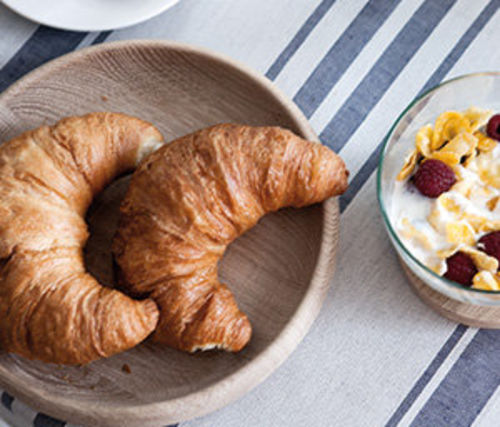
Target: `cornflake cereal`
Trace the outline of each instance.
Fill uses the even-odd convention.
[[[477,271],[468,285],[474,288],[493,291],[500,291],[500,283],[499,264],[496,258],[487,254],[479,241],[481,237],[491,232],[500,230],[500,148],[497,140],[487,136],[485,127],[494,112],[474,107],[462,112],[448,111],[441,114],[432,125],[423,126],[417,133],[415,139],[415,148],[409,153],[397,178],[392,205],[392,217],[396,219],[396,229],[402,239],[416,257],[436,273],[449,277],[447,259],[459,252],[467,254],[473,262]],[[456,181],[448,190],[441,193],[437,198],[425,197],[413,183],[414,177],[422,163],[430,159],[435,159],[447,165],[455,175]],[[432,177],[424,176],[432,184]],[[439,163],[440,168],[448,169]]]

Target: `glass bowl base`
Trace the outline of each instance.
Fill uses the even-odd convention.
[[[429,306],[440,315],[453,321],[474,327],[492,329],[500,329],[500,307],[496,306],[484,306],[461,302],[446,296],[436,291],[419,279],[406,265],[402,259],[398,257],[412,288],[424,303]]]

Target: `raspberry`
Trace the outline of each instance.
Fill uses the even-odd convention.
[[[481,237],[478,243],[478,248],[490,256],[495,257],[500,263],[500,231],[496,231],[487,234]]]
[[[421,163],[413,178],[414,184],[422,195],[432,198],[435,198],[449,190],[456,181],[455,175],[452,169],[448,165],[441,161],[434,159],[430,159]]]
[[[487,134],[489,137],[494,139],[500,141],[500,114],[497,114],[492,116],[489,120],[486,128],[487,130]]]
[[[474,264],[473,260],[466,254],[462,252],[458,252],[446,259],[447,269],[446,273],[443,275],[448,279],[454,281],[461,284],[465,286],[471,286],[473,277],[477,273],[477,269]]]

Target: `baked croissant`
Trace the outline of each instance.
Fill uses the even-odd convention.
[[[121,207],[121,221],[112,246],[123,287],[136,296],[148,296],[154,299],[160,308],[160,321],[153,335],[154,340],[188,352],[217,348],[233,351],[240,351],[250,339],[251,327],[248,318],[238,308],[231,291],[217,279],[217,264],[229,243],[254,225],[264,214],[286,207],[302,207],[342,193],[346,190],[348,173],[341,158],[326,147],[300,138],[289,131],[275,127],[252,127],[229,124],[223,124],[202,130],[179,139],[161,148],[146,159],[133,175],[130,186]]]
[[[154,126],[141,120],[121,114],[94,113],[81,117],[65,118],[52,127],[44,126],[24,134],[0,146],[0,348],[32,359],[61,364],[84,364],[101,357],[107,357],[132,347],[147,337],[154,329],[158,320],[158,310],[153,300],[136,301],[118,291],[103,287],[85,271],[82,250],[89,235],[84,217],[94,195],[99,192],[118,175],[134,168],[142,159],[161,144],[162,138]]]

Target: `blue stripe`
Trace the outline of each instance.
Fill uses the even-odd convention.
[[[411,425],[415,427],[433,426],[438,427],[452,426],[457,427],[464,426],[470,426],[497,388],[500,383],[500,330],[480,330],[473,339],[419,413]],[[497,420],[497,425],[500,424],[500,420]]]
[[[376,149],[369,157],[365,162],[361,168],[351,180],[350,180],[348,189],[339,199],[340,210],[342,214],[345,210],[356,196],[371,175],[378,164],[378,160],[380,156],[381,144]]]
[[[44,414],[40,413],[38,414],[37,414],[33,422],[33,426],[36,427],[63,427],[67,424],[65,422],[61,421]]]
[[[415,384],[409,393],[396,410],[385,426],[388,427],[395,427],[401,420],[429,382],[434,375],[464,334],[467,329],[467,327],[463,325],[458,325],[427,368]]]
[[[14,400],[14,397],[13,397],[9,394],[7,392],[3,392],[1,396],[1,401],[3,406],[9,410],[12,411],[12,404]]]
[[[337,41],[333,45],[296,95],[294,101],[309,119],[311,116],[331,90],[363,48],[396,7],[400,0],[372,0],[367,3]]]
[[[270,67],[266,74],[269,79],[274,80],[279,74],[291,58],[296,52],[319,22],[332,6],[335,2],[335,0],[323,0],[308,18],[290,42]]]
[[[91,44],[92,45],[100,44],[106,40],[112,32],[113,31],[103,31],[97,36]]]
[[[354,91],[337,112],[319,136],[322,141],[331,142],[327,144],[336,151],[340,150],[359,127],[372,109],[379,101],[413,56],[430,35],[434,29],[440,22],[455,2],[455,0],[444,0],[437,2],[433,0],[426,0],[404,26]]]
[[[58,30],[44,26],[40,26],[28,40],[0,71],[0,93],[23,75],[50,60],[74,50],[88,33],[75,32]]]

